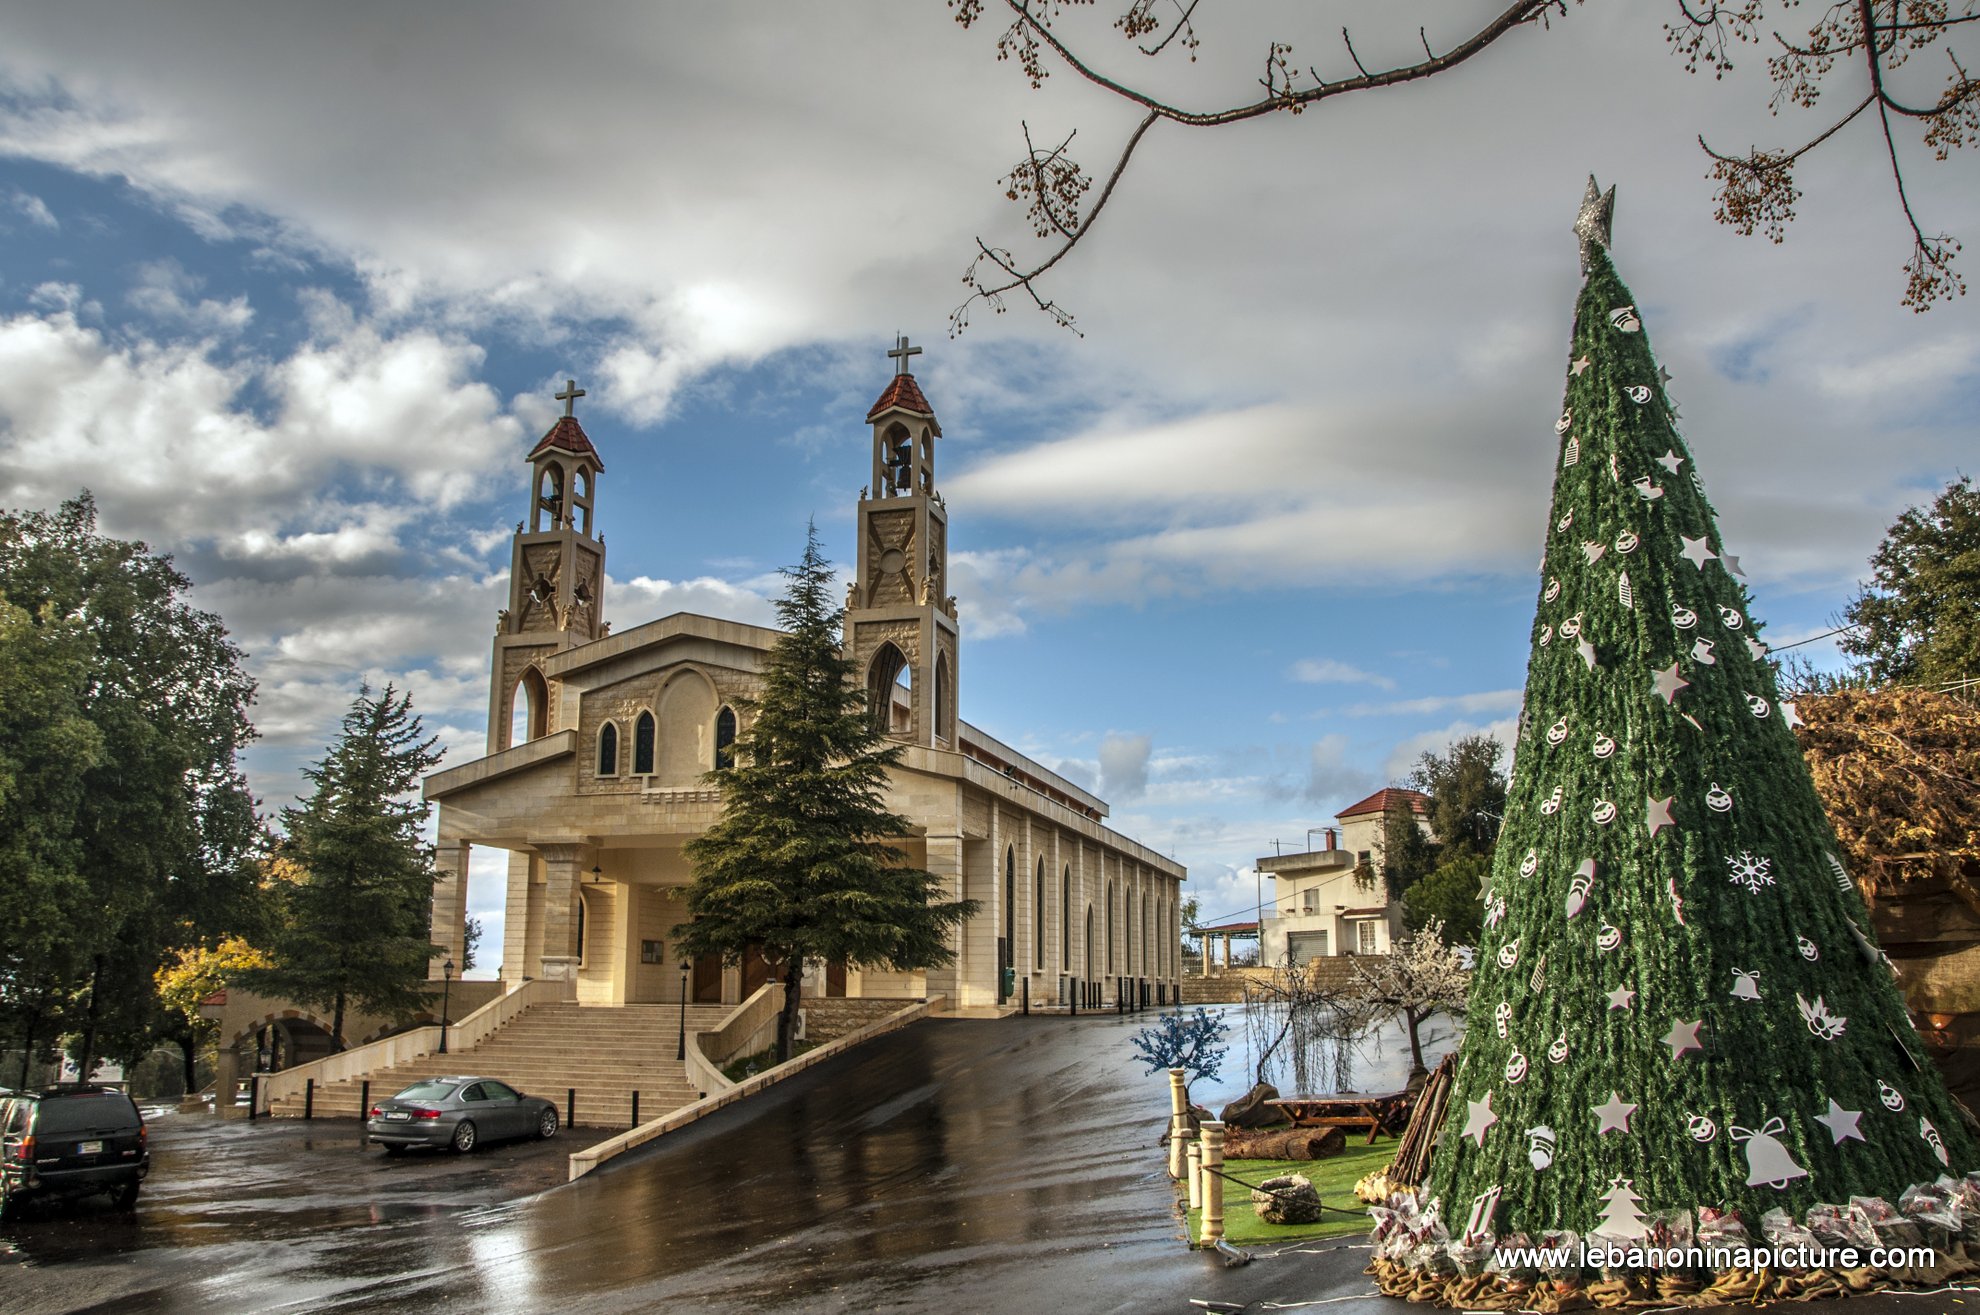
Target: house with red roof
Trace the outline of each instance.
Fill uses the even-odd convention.
[[[1336,815],[1339,828],[1324,828],[1325,846],[1319,850],[1259,857],[1255,868],[1274,879],[1274,898],[1265,906],[1261,940],[1263,963],[1302,963],[1324,956],[1386,954],[1404,932],[1401,904],[1389,898],[1381,876],[1384,817],[1392,807],[1407,807],[1426,836],[1430,836],[1429,797],[1419,791],[1388,786],[1346,807]]]

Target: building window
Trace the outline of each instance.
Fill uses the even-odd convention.
[[[618,732],[615,723],[607,721],[599,729],[597,744],[597,774],[601,777],[613,777],[618,775]]]
[[[1377,953],[1377,938],[1376,923],[1372,920],[1363,920],[1357,924],[1357,947],[1360,954],[1370,955]]]
[[[1034,911],[1034,970],[1043,968],[1045,952],[1045,919],[1044,915],[1045,877],[1042,857],[1037,860],[1035,874]]]
[[[1111,975],[1115,970],[1115,912],[1116,900],[1114,884],[1110,879],[1107,890],[1105,928],[1106,934],[1106,949],[1105,953],[1106,971]]]
[[[727,705],[718,710],[715,721],[715,737],[714,768],[719,771],[732,769],[734,765],[734,753],[733,746],[737,733],[737,718],[735,712]]]
[[[655,719],[651,711],[641,711],[635,721],[632,771],[636,775],[650,775],[654,772],[655,750]]]
[[[1307,914],[1314,914],[1322,911],[1320,901],[1320,892],[1317,887],[1307,889],[1302,892],[1301,912]]]
[[[1071,963],[1070,940],[1071,916],[1071,888],[1070,867],[1068,863],[1062,874],[1061,907],[1062,939],[1062,968],[1069,972]]]

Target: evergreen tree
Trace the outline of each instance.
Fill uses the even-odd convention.
[[[420,718],[410,712],[410,696],[388,686],[378,698],[362,686],[324,758],[304,772],[314,792],[282,813],[286,833],[279,852],[296,879],[280,887],[280,922],[267,947],[275,966],[248,974],[256,988],[332,1012],[333,1046],[343,1050],[345,1012],[354,1006],[396,1017],[409,1016],[427,1003],[427,964],[440,949],[429,942],[429,917],[435,873],[422,833],[428,807],[417,795],[422,775],[440,759],[436,738],[425,738]]]
[[[1462,854],[1491,857],[1505,808],[1506,778],[1500,766],[1504,746],[1490,733],[1464,737],[1452,743],[1444,753],[1425,752],[1411,773],[1409,785],[1429,796],[1428,821],[1440,847],[1439,862],[1447,863]]]
[[[1432,871],[1438,862],[1437,847],[1423,831],[1417,813],[1409,800],[1398,791],[1391,793],[1386,802],[1383,816],[1381,849],[1373,859],[1379,867],[1388,899],[1401,902],[1413,886]]]
[[[1402,899],[1407,929],[1418,932],[1434,922],[1443,924],[1443,937],[1455,945],[1476,945],[1483,928],[1484,909],[1481,894],[1489,877],[1491,861],[1488,856],[1461,851],[1444,860],[1428,875],[1410,887]]]
[[[1853,627],[1838,640],[1841,650],[1863,660],[1874,681],[1936,685],[1980,679],[1980,493],[1966,476],[1951,483],[1927,509],[1912,507],[1901,515],[1871,559],[1875,586],[1865,588],[1844,612]]]
[[[1463,1219],[1473,1202],[1497,1200],[1495,1231],[1589,1230],[1620,1218],[1613,1184],[1625,1179],[1650,1213],[1733,1206],[1752,1228],[1774,1206],[1794,1213],[1861,1194],[1896,1201],[1907,1186],[1980,1166],[1973,1140],[1923,1055],[1795,742],[1796,706],[1779,695],[1734,557],[1722,542],[1631,295],[1609,263],[1605,208],[1592,186],[1580,221],[1586,278],[1577,306],[1521,728],[1453,1094],[1429,1184],[1447,1219]],[[1541,1129],[1559,1140],[1551,1158],[1528,1153]]]
[[[834,580],[813,526],[800,564],[783,571],[790,587],[776,605],[783,632],[766,661],[762,697],[745,705],[754,715],[736,739],[734,766],[708,774],[724,791],[723,815],[684,849],[695,873],[685,895],[690,918],[673,932],[687,957],[713,953],[734,964],[753,946],[781,971],[786,991],[777,1040],[779,1061],[790,1057],[806,961],[907,971],[951,963],[947,933],[975,912],[976,900],[940,901],[942,881],[928,871],[902,866],[903,852],[885,838],[908,834],[909,821],[885,808],[883,792],[902,748],[888,742],[869,710],[851,659],[840,650],[843,611],[832,603]]]

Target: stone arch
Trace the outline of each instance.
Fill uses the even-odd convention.
[[[532,663],[522,671],[511,691],[510,710],[509,747],[541,737],[547,733],[549,705],[548,686],[538,666]]]
[[[897,733],[907,730],[911,724],[914,694],[912,665],[899,647],[890,641],[885,641],[876,650],[869,666],[866,685],[869,711],[883,733]],[[897,691],[902,685],[903,674],[908,678],[905,683],[907,692],[906,709],[901,708]]]
[[[654,771],[659,784],[682,786],[695,784],[714,764],[713,723],[720,700],[714,683],[702,672],[691,667],[674,672],[662,688],[655,704],[660,734]]]
[[[539,467],[536,485],[536,495],[532,510],[531,532],[540,532],[544,530],[543,520],[545,511],[549,513],[549,529],[554,531],[560,524],[566,500],[566,473],[561,463],[554,460],[544,460]]]
[[[933,731],[936,738],[953,742],[953,680],[950,673],[949,658],[946,652],[937,654],[933,682]]]

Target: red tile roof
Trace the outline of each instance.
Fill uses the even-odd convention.
[[[1430,802],[1427,796],[1418,791],[1400,788],[1385,788],[1340,811],[1335,815],[1340,821],[1352,816],[1386,813],[1392,799],[1404,802],[1417,814],[1426,814]]]
[[[561,416],[524,459],[534,461],[548,449],[557,449],[590,457],[597,470],[603,471],[602,460],[580,425],[573,416]]]
[[[933,416],[932,408],[919,388],[912,374],[903,373],[895,376],[869,411],[867,418],[872,419],[889,408],[901,408],[917,414]]]

